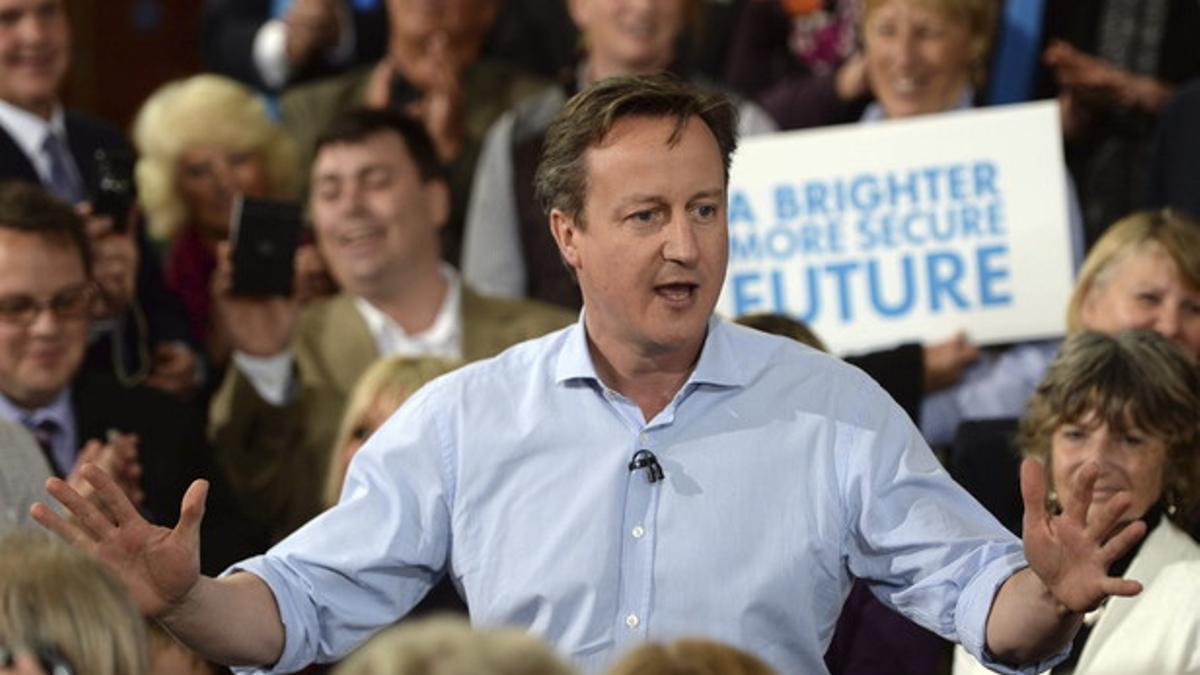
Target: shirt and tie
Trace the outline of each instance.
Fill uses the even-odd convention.
[[[276,672],[292,672],[311,662],[337,659],[412,607],[446,569],[463,593],[476,624],[521,626],[548,640],[587,672],[597,672],[639,642],[701,634],[756,652],[781,673],[826,673],[822,659],[853,577],[866,578],[882,601],[982,658],[986,620],[995,591],[1024,564],[1021,544],[948,477],[903,412],[868,377],[835,359],[789,341],[713,320],[695,369],[669,405],[648,421],[634,402],[602,383],[590,358],[583,323],[512,348],[496,358],[468,365],[419,389],[353,459],[341,502],[266,553],[238,565],[267,581],[278,604],[287,636]],[[666,477],[653,483],[627,466],[639,449],[655,453]],[[1026,666],[1021,672],[1043,671],[1050,662]]]
[[[58,197],[71,205],[87,200],[87,190],[81,173],[70,152],[63,109],[57,105],[48,120],[0,100],[0,122],[33,165],[43,186]]]
[[[78,434],[74,420],[73,407],[70,396],[70,389],[66,388],[46,405],[34,410],[28,410],[17,405],[0,393],[0,417],[21,425],[31,433],[37,441],[53,471],[60,477],[68,475],[73,467],[79,450]]]

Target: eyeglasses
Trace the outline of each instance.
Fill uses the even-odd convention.
[[[9,668],[14,667],[16,656],[19,651],[27,651],[33,655],[46,675],[75,675],[75,669],[69,661],[58,649],[48,646],[42,646],[34,649],[24,650],[19,650],[0,643],[0,667]]]
[[[57,319],[80,319],[88,314],[95,296],[95,287],[89,281],[63,290],[46,301],[40,301],[28,295],[13,295],[0,297],[0,323],[16,326],[25,327],[33,323],[42,310],[49,309]]]

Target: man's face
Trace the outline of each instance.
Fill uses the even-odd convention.
[[[603,350],[607,345],[649,356],[699,348],[723,282],[727,259],[726,189],[722,158],[716,139],[702,119],[690,118],[674,145],[667,144],[676,122],[674,118],[632,117],[617,121],[603,141],[586,151],[587,185],[583,224],[556,210],[551,213],[552,228],[565,260],[576,270],[583,295],[589,337]]]
[[[323,148],[313,163],[310,205],[319,245],[334,277],[344,289],[353,294],[370,297],[395,291],[391,284],[407,275],[436,268],[440,255],[439,230],[448,216],[449,201],[447,187],[440,181],[423,182],[403,140],[397,134],[385,131],[369,136],[360,142],[332,144]]]
[[[644,72],[662,69],[669,66],[674,56],[676,41],[684,26],[685,11],[688,0],[571,0],[570,7],[572,17],[582,33],[590,55],[613,68],[628,72]]]
[[[62,0],[0,0],[0,99],[18,107],[43,116],[49,115],[70,61],[70,35],[69,26]]]
[[[69,245],[47,240],[28,233],[0,227],[0,318],[4,318],[8,308],[17,307],[31,299],[43,305],[27,326],[0,319],[0,392],[18,404],[32,409],[47,403],[69,383],[83,359],[87,339],[88,323],[84,315],[63,316],[43,307],[54,299],[61,303],[86,287],[87,280],[80,254]]]

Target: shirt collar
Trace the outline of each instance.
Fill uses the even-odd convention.
[[[683,387],[700,384],[721,387],[742,387],[749,383],[755,368],[748,368],[738,362],[739,355],[728,325],[713,314],[708,320],[706,337],[698,360]],[[556,368],[556,382],[560,384],[570,380],[584,380],[601,383],[588,349],[585,322],[585,310],[581,311],[579,319],[568,331]]]
[[[66,142],[65,117],[61,105],[56,104],[48,122],[40,117],[0,99],[0,125],[7,130],[27,157],[37,157],[41,155],[43,143],[48,132],[53,132]]]
[[[359,296],[354,296],[354,304],[364,320],[382,356],[388,356],[398,351],[394,346],[396,342],[419,342],[425,345],[435,346],[436,355],[446,358],[461,358],[461,285],[458,274],[450,265],[443,263],[439,270],[449,285],[438,313],[430,327],[424,331],[410,335],[390,317]]]
[[[72,423],[73,413],[70,398],[70,387],[65,387],[48,404],[33,410],[28,410],[16,404],[4,395],[0,393],[0,416],[19,424],[36,424],[48,419],[56,423],[60,429],[66,429]]]
[[[884,110],[877,100],[867,106],[859,122],[870,123],[877,122],[889,119]],[[965,110],[972,108],[975,94],[973,87],[967,86],[963,91],[955,102],[946,112]]]

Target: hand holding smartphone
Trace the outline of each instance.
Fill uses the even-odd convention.
[[[299,203],[239,196],[234,203],[231,234],[233,275],[231,293],[235,295],[256,297],[291,296],[293,292],[293,273],[294,259],[302,224],[302,209]]]

